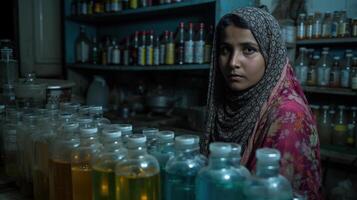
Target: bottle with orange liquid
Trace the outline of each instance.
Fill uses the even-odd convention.
[[[59,132],[50,148],[49,169],[49,184],[50,200],[72,200],[72,187],[71,164],[71,151],[79,145],[79,139],[75,136],[78,129],[78,123],[72,122],[67,122],[60,128]]]
[[[121,161],[117,163],[115,172],[116,176],[116,199],[123,200],[143,200],[141,199],[150,200],[156,200],[160,199],[161,195],[160,186],[160,170],[158,161],[152,156],[148,154],[145,146],[146,140],[146,136],[139,134],[132,134],[127,139],[127,143],[128,155]]]
[[[115,178],[115,166],[117,162],[121,160],[126,156],[127,150],[123,146],[121,140],[121,132],[118,126],[113,124],[114,125],[108,125],[103,128],[100,138],[100,140],[103,146],[103,150],[94,158],[92,175],[93,177],[93,198],[96,200],[113,200],[116,198],[115,191],[116,193]]]
[[[100,151],[101,147],[98,141],[97,136],[98,130],[91,119],[89,123],[80,123],[79,132],[80,142],[79,146],[72,151],[71,156],[71,166],[72,184],[72,188],[73,200],[82,200],[86,199],[91,200],[93,192],[92,183],[92,165],[93,157]]]

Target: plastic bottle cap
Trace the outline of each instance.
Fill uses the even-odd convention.
[[[280,152],[276,149],[270,148],[261,148],[256,151],[256,157],[259,162],[272,162],[279,161],[281,156]]]
[[[102,106],[90,106],[89,108],[89,112],[92,113],[102,112],[103,110]]]
[[[98,129],[99,128],[94,127],[96,128],[80,128],[80,134],[85,136],[86,135],[93,135],[97,133]]]
[[[128,137],[127,136],[126,142],[127,140],[127,145],[130,147],[136,147],[145,145],[146,141],[147,140],[145,135],[141,134],[133,134]]]
[[[175,133],[172,131],[160,131],[158,134],[159,141],[160,140],[173,140],[175,136]]]
[[[77,123],[66,123],[64,126],[64,130],[67,131],[75,131],[79,126],[79,124]]]
[[[118,124],[119,127],[122,132],[131,131],[132,131],[133,128],[131,124]]]
[[[185,146],[198,144],[199,140],[199,137],[195,135],[181,135],[183,136],[179,136],[175,138],[175,144],[179,145],[180,146]]]
[[[110,127],[105,127],[102,131],[102,135],[106,138],[118,138],[122,136],[120,135],[122,135],[120,130],[117,128],[112,127],[108,126]]]
[[[241,150],[241,145],[239,144],[234,143],[230,143],[232,148],[232,153],[237,154],[239,154],[240,156]]]
[[[86,117],[79,117],[78,119],[77,117],[77,122],[80,123],[90,123],[94,121],[90,118]]]
[[[148,137],[152,136],[157,135],[157,134],[159,131],[159,129],[155,128],[146,128],[142,130],[142,134],[146,135],[144,136],[150,136]]]
[[[211,155],[216,156],[227,156],[231,153],[232,149],[232,148],[231,144],[227,143],[219,142],[214,142],[209,145],[209,148]]]

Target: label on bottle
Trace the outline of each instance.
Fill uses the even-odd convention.
[[[145,62],[146,60],[146,51],[145,46],[140,46],[138,49],[138,65],[141,65],[142,66],[146,64]]]
[[[165,54],[166,50],[166,45],[164,44],[160,44],[160,50],[159,57],[160,55],[159,63],[161,64],[165,64],[165,56],[166,58]]]
[[[330,74],[330,87],[339,87],[339,81],[340,83],[339,78],[340,74],[336,71],[331,71]]]
[[[204,52],[205,42],[203,41],[195,41],[194,44],[194,63],[202,64],[204,61]]]
[[[347,126],[343,124],[337,124],[334,126],[334,130],[337,132],[343,132],[343,133],[347,131]]]
[[[153,47],[151,46],[147,46],[146,49],[146,65],[153,65]]]
[[[130,60],[129,57],[130,57],[129,54],[129,50],[127,49],[125,49],[123,53],[123,65],[127,66],[127,64],[128,66],[130,61],[128,60]]]
[[[339,27],[338,31],[338,35],[339,37],[343,37],[346,36],[347,32],[346,28],[347,30],[347,23],[345,22],[341,22],[343,23],[339,23],[338,29]]]
[[[341,87],[349,88],[350,86],[350,70],[346,69],[342,69],[344,70],[341,70]]]
[[[166,44],[166,51],[165,60],[165,64],[169,64],[170,65],[175,63],[175,48],[174,43],[170,43]]]
[[[185,44],[185,63],[193,63],[193,57],[194,43],[191,39],[190,41],[186,41]]]
[[[330,68],[320,67],[318,68],[317,77],[318,86],[328,86],[330,77]]]
[[[158,48],[154,48],[154,53],[152,54],[154,54],[153,58],[154,56],[153,60],[153,64],[155,65],[159,65],[160,63],[160,49]]]
[[[120,50],[119,49],[115,49],[111,52],[113,52],[112,55],[112,63],[115,64],[120,64],[120,59],[121,61],[120,54]]]
[[[320,38],[321,36],[321,23],[318,21],[316,21],[313,25],[313,37],[316,38]]]
[[[212,45],[210,44],[205,44],[204,57],[204,63],[209,63],[211,61]]]
[[[327,24],[323,24],[322,27],[322,31],[321,36],[325,38],[327,38],[331,37],[331,25]]]

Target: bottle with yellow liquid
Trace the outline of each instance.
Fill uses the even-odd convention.
[[[91,122],[84,124],[80,124],[79,135],[80,139],[80,143],[78,147],[73,150],[71,154],[71,164],[72,186],[73,200],[81,200],[88,199],[88,200],[92,199],[93,190],[92,185],[92,167],[93,157],[101,150],[97,137],[98,128],[92,123],[92,120],[87,120]]]
[[[121,132],[118,126],[114,125],[104,126],[100,138],[100,140],[103,145],[103,150],[94,158],[92,175],[93,177],[93,199],[98,200],[113,200],[116,198],[115,193],[116,189],[115,182],[115,166],[117,162],[121,160],[126,156],[127,150],[123,146],[121,140]]]
[[[116,179],[116,200],[156,200],[160,199],[161,194],[160,187],[160,170],[158,161],[152,156],[148,154],[145,146],[146,140],[146,136],[139,134],[132,134],[127,139],[127,145],[128,153],[126,157],[116,165],[116,171],[115,169]]]
[[[45,200],[49,199],[49,147],[54,140],[57,133],[58,110],[49,110],[45,115],[39,117],[39,127],[38,132],[32,135],[33,152],[32,161],[33,182],[33,186],[34,198],[37,200]]]
[[[72,186],[71,163],[71,154],[72,150],[79,146],[79,140],[76,134],[78,127],[78,123],[73,122],[69,122],[64,124],[60,127],[59,132],[56,137],[50,149],[49,168],[49,186],[50,200],[72,200]]]

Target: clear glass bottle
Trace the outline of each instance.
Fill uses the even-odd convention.
[[[93,163],[93,199],[100,200],[116,199],[115,169],[116,164],[125,157],[128,151],[123,147],[121,140],[121,132],[119,128],[114,126],[105,126],[100,137],[100,140],[103,146],[103,150],[99,154],[95,155]]]
[[[175,138],[175,156],[168,161],[166,165],[165,171],[166,175],[165,186],[165,194],[164,199],[169,200],[183,200],[181,199],[194,200],[195,198],[195,179],[198,173],[206,164],[206,159],[199,152],[199,137],[192,135],[182,135]]]
[[[184,22],[180,22],[177,33],[176,40],[176,63],[179,64],[184,64],[184,53],[185,41],[185,37]]]
[[[154,31],[152,30],[147,32],[146,50],[146,65],[153,65],[153,59],[154,51],[153,53],[154,47]]]
[[[142,134],[146,136],[147,140],[146,145],[148,153],[150,154],[154,151],[155,151],[157,143],[157,138],[159,131],[159,129],[155,128],[146,128],[142,130]]]
[[[87,63],[89,62],[90,42],[85,32],[85,28],[84,26],[80,26],[80,33],[75,42],[75,61],[78,63]]]
[[[97,127],[100,134],[101,128],[102,130],[103,125],[107,125],[111,123],[111,121],[103,116],[103,107],[101,106],[90,106],[89,109],[89,114],[91,118],[92,116],[93,121]]]
[[[338,56],[334,56],[333,60],[333,64],[331,69],[330,74],[329,86],[335,88],[340,87],[340,79],[341,75],[340,62],[340,57]]]
[[[314,16],[313,27],[312,26],[313,30],[312,29],[313,35],[312,33],[313,38],[317,39],[321,38],[322,32],[322,16],[320,12],[315,12]]]
[[[349,147],[355,147],[357,132],[356,134],[357,126],[356,128],[357,122],[357,107],[355,106],[354,106],[350,108],[350,119],[348,121],[348,129],[346,143]]]
[[[317,64],[317,85],[320,86],[328,86],[330,81],[331,62],[328,55],[328,51],[323,51],[320,59]]]
[[[331,36],[332,20],[332,14],[330,12],[326,12],[328,13],[325,13],[324,18],[322,25],[322,32],[321,34],[323,38],[330,38]]]
[[[189,64],[193,63],[194,57],[194,50],[193,33],[194,35],[193,27],[193,23],[189,23],[188,28],[187,28],[185,36],[186,36],[185,41],[184,62]]]
[[[332,137],[332,143],[336,145],[345,145],[346,143],[347,132],[348,128],[346,114],[346,107],[342,105],[339,105],[337,114],[334,126],[334,131]]]
[[[351,31],[351,36],[353,37],[357,37],[357,18],[355,18],[352,20]]]
[[[166,56],[166,45],[169,39],[169,31],[165,31],[160,42],[160,57],[159,61],[160,65],[162,65],[166,64],[165,60]]]
[[[144,31],[142,31],[139,43],[138,50],[138,59],[137,64],[141,66],[147,65],[146,64],[146,36],[146,32]]]
[[[133,134],[128,137],[126,146],[128,150],[127,156],[121,161],[117,163],[115,172],[116,178],[116,187],[120,189],[116,193],[116,199],[137,199],[156,200],[161,199],[160,182],[160,169],[159,164],[155,157],[148,154],[146,148],[146,136],[138,134]]]
[[[206,34],[205,46],[204,55],[204,63],[210,63],[211,61],[212,48],[213,42],[214,27],[212,25],[209,27],[208,34]]]
[[[92,123],[87,123],[85,124],[79,125],[79,130],[80,142],[79,146],[72,151],[71,156],[71,166],[72,184],[73,200],[92,199],[93,190],[92,173],[92,161],[94,157],[101,149],[99,143],[97,134],[98,130],[96,126]]]
[[[174,141],[175,133],[172,131],[160,131],[157,135],[157,148],[150,154],[152,155],[158,160],[160,167],[160,182],[162,194],[164,194],[165,188],[165,169],[167,161],[174,156],[175,149],[174,148]]]
[[[257,149],[256,153],[257,163],[256,168],[256,172],[255,176],[251,179],[247,181],[244,187],[244,193],[246,196],[246,200],[270,199],[279,200],[287,200],[293,198],[293,193],[291,185],[287,179],[283,176],[279,174],[279,163],[281,156],[279,151],[275,149],[267,148]]]
[[[351,53],[347,53],[346,56],[346,61],[341,70],[340,86],[346,88],[351,88],[351,63],[353,54]]]
[[[7,114],[5,122],[2,127],[3,133],[2,131],[3,143],[2,143],[4,150],[4,163],[5,173],[8,177],[17,178],[19,178],[18,177],[20,173],[20,167],[21,167],[18,163],[18,146],[17,146],[19,138],[18,138],[22,121],[21,120],[22,112],[19,111],[15,109],[7,109],[6,112]]]
[[[92,40],[91,45],[90,60],[92,64],[99,64],[99,50],[96,37],[93,37]]]
[[[232,147],[230,155],[230,161],[229,161],[232,166],[240,173],[240,175],[246,178],[250,178],[251,175],[248,169],[240,164],[241,156],[241,145],[234,143],[230,143],[231,147]]]
[[[304,47],[300,47],[299,50],[299,56],[295,62],[295,73],[301,85],[306,85],[307,80],[308,68],[308,61],[306,53],[307,53],[306,48]]]
[[[346,37],[350,36],[348,35],[349,33],[347,29],[348,29],[348,26],[347,15],[346,11],[342,11],[341,10],[339,19],[338,24],[338,37]]]
[[[331,126],[332,120],[331,116],[329,112],[330,107],[327,105],[323,105],[322,108],[322,112],[321,116],[318,120],[318,130],[320,143],[324,145],[327,144],[331,144],[332,132]]]
[[[246,177],[242,175],[230,164],[232,147],[229,143],[216,142],[209,145],[210,153],[209,162],[207,166],[200,170],[196,178],[196,200],[212,200],[221,199],[224,194],[224,199],[231,200],[240,199],[244,199],[243,190],[244,181],[246,180]]]
[[[49,186],[50,200],[55,200],[72,199],[73,194],[72,191],[72,184],[71,161],[71,154],[72,150],[79,146],[79,140],[77,136],[77,132],[79,124],[74,122],[68,122],[63,125],[60,129],[53,143],[50,148],[49,169]]]
[[[321,57],[317,54],[315,54],[310,61],[307,75],[307,85],[312,86],[316,86],[317,84],[317,66],[316,66],[318,61],[320,58]]]
[[[175,46],[173,32],[169,32],[169,36],[167,42],[165,46],[165,64],[170,65],[175,64]]]
[[[204,23],[200,23],[199,26],[199,30],[197,31],[194,43],[194,63],[198,64],[202,64],[204,61],[204,55],[205,37],[205,28]]]
[[[122,135],[122,141],[125,147],[127,140],[127,138],[131,135],[133,134],[133,126],[130,124],[118,124],[119,127]]]
[[[339,22],[340,14],[338,11],[334,11],[333,16],[331,28],[331,36],[334,38],[338,37]]]
[[[309,14],[306,21],[305,25],[306,29],[305,36],[306,39],[312,39],[313,37],[313,29],[314,19],[314,15],[310,14]]]
[[[306,14],[304,13],[300,13],[297,21],[297,39],[300,40],[305,39],[306,28],[305,23],[306,23],[305,20]]]
[[[357,90],[357,57],[353,57],[352,60],[351,78],[351,89],[356,90]]]

